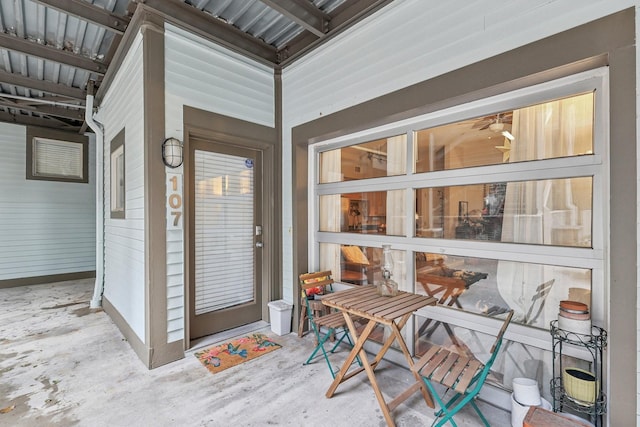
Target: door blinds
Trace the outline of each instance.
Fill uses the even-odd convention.
[[[254,301],[254,251],[253,242],[254,220],[254,177],[253,170],[246,158],[212,152],[195,150],[195,311],[197,315],[227,308]]]

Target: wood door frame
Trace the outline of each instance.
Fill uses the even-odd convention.
[[[192,149],[190,142],[191,138],[206,139],[243,148],[248,148],[262,152],[263,159],[262,210],[263,225],[262,288],[262,320],[268,320],[268,302],[281,297],[282,290],[280,284],[282,258],[281,253],[282,217],[281,213],[282,199],[281,176],[281,148],[277,141],[277,129],[223,115],[186,106],[183,110],[184,134],[184,177],[185,181],[184,228],[184,255],[185,275],[184,288],[185,349],[189,349],[191,345],[190,314],[195,308],[191,306],[189,284],[194,276],[194,262],[190,253],[191,242],[195,239],[194,232],[189,220],[194,213],[190,201],[196,196],[190,193],[191,183],[191,174],[190,153]]]

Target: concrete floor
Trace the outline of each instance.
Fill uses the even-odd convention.
[[[311,335],[300,339],[293,333],[282,337],[274,336],[283,348],[216,374],[209,373],[189,350],[184,359],[150,371],[145,368],[104,311],[88,309],[93,287],[93,279],[0,290],[0,426],[259,426],[272,425],[295,426],[384,426],[385,422],[366,376],[362,374],[341,385],[332,400],[324,395],[331,382],[330,372],[322,361],[306,366],[301,364],[313,349]],[[398,426],[430,425],[433,419],[433,412],[417,394],[392,412]],[[407,370],[384,361],[376,371],[385,397],[393,396],[410,383],[412,376]],[[493,426],[510,426],[509,413],[480,402],[481,408]],[[460,426],[478,426],[481,422],[471,410],[455,417]],[[228,335],[209,338],[198,346],[228,339]],[[263,332],[273,335],[268,327],[258,324]],[[337,359],[346,355],[344,350],[336,355]]]

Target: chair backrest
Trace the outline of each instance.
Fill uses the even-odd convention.
[[[514,314],[514,310],[512,308],[508,313],[498,334],[494,343],[491,348],[492,359],[494,358],[501,343],[505,332]]]
[[[301,297],[306,299],[308,290],[314,288],[321,288],[322,293],[326,293],[328,287],[330,292],[333,290],[332,286],[334,282],[331,271],[323,271],[319,272],[314,272],[301,274],[299,277],[299,282],[301,289]]]
[[[488,361],[484,365],[481,371],[478,372],[471,383],[473,391],[467,391],[470,393],[474,394],[479,392],[483,385],[490,371],[500,349],[502,343],[503,337],[512,318],[515,310],[510,310],[507,315],[500,330],[497,335],[494,343],[491,348],[491,355]]]

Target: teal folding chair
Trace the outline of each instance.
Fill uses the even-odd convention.
[[[335,341],[329,353],[334,353],[340,344],[346,339],[351,346],[353,345],[344,316],[341,312],[330,312],[321,316],[316,315],[317,310],[313,308],[311,302],[316,300],[310,300],[311,295],[322,295],[328,293],[333,292],[333,280],[331,271],[321,271],[323,272],[307,273],[299,275],[299,281],[301,288],[301,298],[304,303],[310,326],[315,335],[317,345],[309,357],[303,365],[310,364],[320,351],[328,366],[333,378],[334,378],[338,370],[333,367],[326,349],[325,344],[330,337],[334,337]],[[355,361],[362,366],[358,356]]]
[[[485,426],[489,427],[490,425],[476,404],[475,399],[483,386],[500,349],[503,337],[513,315],[513,310],[507,312],[506,318],[491,349],[490,359],[484,364],[473,357],[467,357],[456,353],[439,346],[432,346],[411,369],[420,375],[440,408],[435,414],[436,418],[431,426],[439,427],[449,422],[454,426],[458,426],[453,419],[454,415],[460,411],[465,405],[470,404],[478,414]],[[435,383],[440,384],[454,391],[454,395],[445,403],[437,393],[434,387]]]

